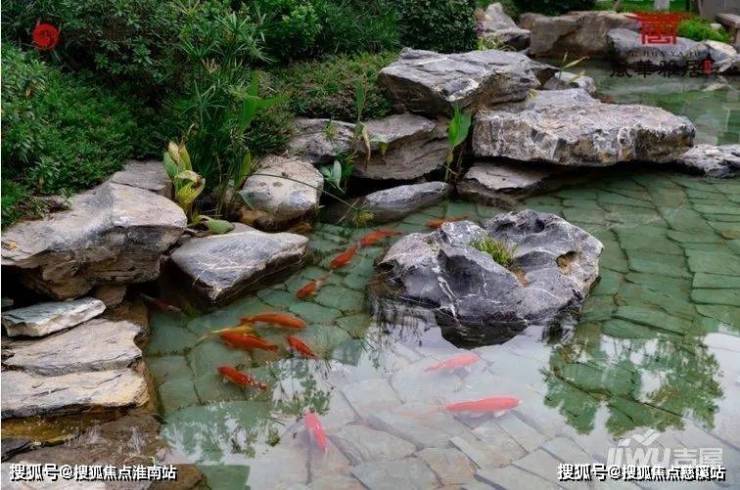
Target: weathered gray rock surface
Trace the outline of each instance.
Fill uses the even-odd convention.
[[[186,218],[181,208],[171,201],[152,192],[129,186],[109,182],[71,198],[71,210],[55,213],[44,219],[17,223],[2,234],[2,265],[18,269],[22,280],[27,286],[58,299],[78,297],[85,294],[98,284],[126,284],[150,281],[159,276],[159,259],[161,254],[177,241],[186,226]]]
[[[415,450],[414,445],[388,433],[371,429],[364,426],[351,424],[345,426],[334,434],[330,436],[332,441],[353,464],[358,464],[366,462],[398,459],[412,454]]]
[[[317,212],[324,181],[323,176],[311,163],[296,159],[277,156],[268,156],[261,161],[255,173],[248,178],[239,194],[249,208],[262,212],[255,222],[256,227],[270,229],[280,229],[301,220],[309,219]],[[283,176],[291,179],[281,178],[272,176]]]
[[[139,326],[126,321],[112,321],[104,319],[94,319],[72,329],[34,341],[8,342],[3,347],[3,366],[13,369],[18,369],[38,374],[51,376],[77,372],[99,371],[123,368],[130,366],[141,359],[142,353],[134,340],[141,330]]]
[[[398,220],[418,210],[431,206],[440,202],[449,194],[450,186],[443,182],[430,182],[426,183],[399,186],[372,193],[358,199],[353,200],[352,204],[356,207],[372,214],[372,223],[383,223]],[[350,216],[351,209],[341,203],[330,206],[325,213],[325,219],[332,221],[339,221],[342,217]]]
[[[28,307],[13,309],[2,313],[2,324],[10,337],[23,336],[40,337],[78,325],[97,316],[105,311],[106,306],[101,300],[93,298],[83,298],[78,300],[63,302],[53,302],[39,303]]]
[[[554,57],[561,58],[566,52],[571,60],[581,56],[598,57],[606,57],[608,53],[608,45],[606,41],[606,35],[611,29],[621,28],[639,31],[639,22],[624,15],[605,11],[581,11],[554,17],[531,13],[526,13],[521,16],[520,27],[531,31],[531,36],[529,54],[536,57]]]
[[[519,27],[504,11],[503,6],[499,3],[494,3],[489,5],[478,22],[480,30],[481,37],[488,38],[504,44],[516,50],[522,50],[528,48],[530,41],[530,31]]]
[[[525,102],[503,105],[494,109],[482,111],[476,115],[472,140],[473,153],[479,157],[501,157],[523,161],[539,161],[558,165],[602,167],[629,161],[667,162],[675,160],[692,145],[695,127],[687,118],[674,115],[660,108],[640,105],[618,105],[601,103],[580,89],[539,92]]]
[[[563,71],[557,73],[546,82],[543,87],[546,90],[562,90],[574,88],[580,88],[592,95],[596,94],[597,88],[595,82],[592,77]]]
[[[269,280],[271,276],[298,265],[306,254],[308,239],[304,236],[288,233],[267,233],[256,230],[248,229],[244,231],[234,231],[228,234],[194,238],[188,241],[171,255],[171,261],[192,283],[194,290],[211,303],[219,303],[228,300]]]
[[[296,123],[296,135],[289,144],[289,151],[296,156],[316,164],[332,163],[338,155],[356,150],[357,154],[355,161],[354,174],[358,176],[373,179],[389,179],[408,180],[417,178],[440,168],[444,165],[448,150],[445,124],[412,114],[399,114],[380,119],[364,122],[370,142],[370,157],[368,161],[363,142],[353,142],[354,124],[326,120],[324,119],[299,119]]]
[[[501,214],[484,223],[483,228],[469,221],[446,223],[438,230],[429,234],[414,233],[401,238],[389,250],[377,267],[378,282],[371,293],[378,299],[379,309],[391,309],[392,303],[398,301],[433,310],[439,323],[449,338],[470,342],[497,342],[507,339],[529,324],[548,325],[556,323],[563,316],[578,310],[598,275],[598,259],[603,247],[597,239],[555,215],[525,210],[520,212]],[[473,247],[470,243],[487,237],[508,244],[513,250],[514,263],[511,271],[496,263],[491,256]]]
[[[703,42],[707,48],[710,56],[715,63],[715,67],[719,73],[728,74],[736,74],[740,72],[740,56],[738,56],[737,50],[731,45],[717,41],[711,40],[707,40]]]
[[[548,167],[537,167],[511,163],[495,163],[481,162],[473,165],[457,184],[457,190],[460,195],[469,199],[487,204],[505,204],[510,203],[512,197],[519,197],[540,188],[548,178],[559,172],[555,169]]]
[[[151,160],[153,161],[131,161],[127,162],[122,170],[113,174],[109,179],[110,182],[151,191],[168,198],[172,198],[172,183],[161,161]]]
[[[2,418],[23,417],[38,415],[57,415],[102,408],[118,408],[143,405],[148,399],[146,382],[143,376],[130,369],[117,369],[102,371],[69,373],[57,376],[46,376],[20,371],[3,371],[2,376],[3,385],[2,396]]]
[[[678,37],[675,44],[643,44],[640,33],[629,29],[618,28],[609,31],[606,37],[611,55],[624,64],[630,66],[646,63],[657,67],[665,63],[674,64],[678,66],[686,66],[688,61],[699,61],[704,59],[709,52],[709,48],[703,43],[684,38]]]
[[[483,105],[522,100],[526,97],[529,90],[540,86],[540,78],[544,81],[553,73],[552,68],[532,60],[522,54],[496,50],[474,51],[466,53],[444,54],[420,50],[404,49],[397,61],[381,70],[378,82],[386,87],[395,101],[412,112],[435,116],[451,114],[455,105],[473,112]]]
[[[740,144],[717,146],[703,144],[694,146],[680,157],[679,163],[688,169],[711,177],[717,177],[722,178],[734,176],[740,169]]]
[[[352,467],[352,474],[362,482],[366,488],[375,489],[391,489],[400,488],[412,490],[423,490],[436,487],[438,483],[434,473],[423,461],[415,457],[409,457],[392,461],[365,463]]]

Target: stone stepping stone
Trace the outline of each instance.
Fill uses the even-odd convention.
[[[334,443],[350,461],[354,465],[368,462],[397,460],[410,455],[414,453],[416,449],[414,445],[388,433],[376,430],[360,425],[346,425],[337,432],[330,434],[330,438]]]
[[[112,321],[104,319],[93,319],[73,329],[47,337],[41,340],[24,342],[10,342],[3,354],[3,364],[7,367],[43,375],[53,376],[77,372],[100,371],[124,368],[130,366],[141,359],[142,353],[134,340],[141,330],[139,326],[126,321]]]
[[[178,205],[166,198],[149,191],[126,185],[107,182],[91,190],[72,197],[69,210],[50,214],[46,219],[19,222],[4,232],[2,238],[2,265],[15,267],[20,270],[22,282],[33,289],[57,299],[75,298],[84,295],[97,285],[104,284],[124,285],[151,281],[159,277],[160,255],[178,241],[186,226],[186,216]]]
[[[380,71],[378,82],[387,89],[394,101],[403,106],[409,111],[434,116],[452,114],[454,105],[474,112],[480,105],[523,100],[530,90],[540,86],[539,76],[550,78],[542,73],[552,75],[554,68],[534,61],[522,54],[497,50],[474,51],[466,53],[442,54],[434,52],[407,48],[402,51],[398,60]]]
[[[106,308],[103,302],[94,298],[83,298],[78,300],[63,302],[49,302],[36,304],[32,306],[7,311],[2,314],[2,323],[10,337],[23,336],[40,337],[78,325],[101,314]]]
[[[3,371],[2,410],[2,418],[25,417],[40,415],[59,415],[94,409],[104,408],[109,409],[143,405],[149,400],[146,382],[142,375],[129,369],[116,369],[103,371],[70,373],[57,376],[46,376],[18,371]]]
[[[474,201],[493,205],[511,202],[512,197],[525,195],[543,186],[546,180],[558,172],[558,168],[534,167],[523,164],[518,165],[503,163],[477,163],[472,166],[457,185],[457,190],[460,195]]]
[[[519,161],[541,162],[565,166],[603,167],[630,161],[642,161],[663,163],[674,161],[691,146],[695,132],[694,126],[687,118],[674,115],[662,109],[648,106],[606,104],[592,98],[582,89],[540,92],[524,102],[498,106],[492,109],[481,111],[476,115],[472,143],[473,154],[478,157],[501,157]]]
[[[740,170],[740,144],[717,146],[703,144],[694,146],[680,157],[678,163],[690,171],[712,177],[718,177],[720,178],[731,177]]]
[[[133,187],[150,191],[167,198],[172,199],[172,182],[167,174],[162,161],[155,160],[149,161],[135,161],[133,160],[126,163],[121,171],[116,172],[109,178],[109,182]]]
[[[413,457],[390,461],[377,462],[360,464],[352,468],[352,474],[362,482],[367,488],[376,490],[409,489],[427,490],[438,486],[437,478],[431,469],[420,459]]]
[[[308,241],[306,237],[290,233],[267,233],[252,229],[225,234],[190,239],[171,255],[171,261],[193,285],[193,290],[209,303],[220,303],[228,301],[249,290],[257,287],[276,272],[297,266],[306,254]]]
[[[310,162],[278,156],[268,156],[261,160],[255,173],[248,177],[242,189],[239,193],[255,217],[254,222],[255,226],[265,229],[283,229],[293,223],[310,218],[318,211],[319,200],[323,187],[324,180],[322,175]],[[292,180],[272,176],[286,176]]]

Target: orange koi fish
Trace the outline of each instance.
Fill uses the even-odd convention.
[[[326,452],[328,448],[327,438],[323,427],[317,415],[313,412],[307,411],[304,415],[304,422],[306,429],[309,433],[317,446],[323,451]]]
[[[390,230],[380,229],[371,232],[361,237],[359,244],[363,247],[371,246],[383,239],[393,236],[401,235],[402,233],[396,231]]]
[[[295,351],[299,353],[305,357],[312,358],[318,358],[313,352],[308,345],[296,337],[288,335],[286,339],[290,347]]]
[[[257,322],[268,323],[285,327],[297,329],[301,329],[306,326],[305,322],[301,319],[295,316],[286,313],[270,312],[265,312],[253,316],[241,318],[241,323],[252,323]]]
[[[245,323],[239,323],[241,324],[235,327],[230,327],[208,332],[199,338],[199,342],[213,335],[219,335],[224,333],[241,334],[254,334],[254,328],[253,324]]]
[[[441,227],[445,223],[450,222],[461,221],[466,219],[469,217],[466,215],[462,216],[445,218],[437,218],[429,220],[426,224],[427,227],[434,229]]]
[[[253,335],[225,332],[220,334],[221,339],[228,345],[232,347],[247,350],[258,349],[276,352],[278,350],[278,346]]]
[[[464,367],[478,362],[481,359],[476,355],[472,353],[466,353],[449,358],[426,368],[425,371],[452,370]]]
[[[448,411],[457,412],[479,412],[477,413],[489,412],[500,413],[515,408],[520,404],[520,399],[513,397],[490,397],[484,399],[452,403],[445,406]]]
[[[353,245],[338,255],[331,261],[330,266],[331,269],[337,269],[343,267],[349,263],[357,252],[358,247],[357,245]]]
[[[313,280],[309,282],[299,289],[296,293],[296,297],[299,299],[304,299],[311,296],[315,295],[318,290],[323,286],[328,276],[328,275]]]
[[[225,380],[229,381],[243,388],[253,386],[263,390],[267,388],[266,384],[257,380],[248,374],[239,371],[233,367],[229,366],[222,366],[217,368],[218,372],[223,376]]]

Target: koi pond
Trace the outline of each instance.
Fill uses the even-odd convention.
[[[366,292],[375,261],[396,237],[359,249],[349,266],[333,271],[328,266],[331,259],[371,230],[321,224],[311,234],[312,262],[282,282],[241,299],[220,310],[197,317],[157,312],[152,315],[152,337],[145,354],[157,387],[171,463],[197,463],[212,488],[366,488],[553,488],[572,484],[558,481],[558,464],[658,464],[683,458],[686,464],[723,464],[727,470],[726,482],[699,484],[714,488],[740,484],[740,182],[693,177],[663,168],[642,168],[633,164],[564,181],[556,188],[525,200],[520,207],[555,213],[594,235],[605,245],[600,261],[600,279],[586,301],[580,321],[556,332],[533,326],[503,344],[461,349],[444,339],[438,326],[411,312],[398,311],[393,322],[374,322]],[[737,85],[705,91],[709,81],[657,78],[612,79],[606,69],[590,65],[586,69],[605,93],[619,102],[648,102],[688,116],[698,127],[697,143],[740,143],[740,98]],[[287,312],[304,319],[308,326],[297,332],[258,323],[256,330],[267,340],[280,346],[279,351],[229,349],[211,331],[237,325],[240,318],[265,311]],[[454,200],[383,227],[403,232],[429,231],[425,223],[432,218],[466,216],[475,222],[489,218],[503,210]],[[522,401],[516,408],[469,413],[451,410],[449,404],[493,396],[514,397]],[[216,368],[226,364],[235,366],[268,386],[244,388],[223,381]],[[286,334],[296,335],[319,359],[294,356],[286,350]],[[324,449],[302,418],[314,411],[328,438]],[[295,292],[314,279],[327,277],[315,296],[298,299]],[[479,358],[451,366],[439,363],[469,351]],[[636,447],[644,448],[645,461],[630,460]]]

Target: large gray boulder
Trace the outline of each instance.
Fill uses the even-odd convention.
[[[352,204],[355,208],[372,214],[371,223],[384,223],[401,219],[406,216],[421,209],[437,204],[446,198],[450,191],[450,185],[441,181],[398,186],[368,194],[364,197],[352,200]],[[323,218],[329,221],[338,222],[351,216],[352,209],[342,203],[337,203],[328,208]]]
[[[42,337],[58,331],[73,327],[93,318],[104,312],[106,307],[102,300],[94,298],[84,298],[72,301],[39,303],[28,307],[19,308],[3,312],[2,317],[2,323],[9,337],[23,336],[34,337]]]
[[[604,11],[581,11],[554,17],[531,13],[523,14],[520,19],[520,27],[530,30],[531,36],[529,54],[536,57],[554,57],[561,58],[567,53],[570,60],[583,56],[596,57],[604,57],[608,55],[607,33],[614,29],[621,28],[638,31],[640,26],[638,21],[623,14]]]
[[[595,82],[592,78],[586,75],[572,73],[565,71],[559,71],[544,84],[543,89],[548,90],[564,90],[574,88],[581,88],[591,95],[595,94],[597,90]]]
[[[540,80],[544,81],[552,75],[552,68],[532,60],[522,54],[497,50],[474,51],[466,53],[444,54],[424,50],[404,49],[397,61],[382,69],[379,75],[379,83],[387,88],[395,102],[412,112],[434,116],[452,114],[454,105],[474,112],[483,105],[522,100],[527,96],[529,90],[540,86]]]
[[[478,24],[481,37],[499,42],[516,50],[522,50],[528,48],[530,41],[530,31],[519,27],[504,11],[503,6],[499,3],[493,3],[487,7],[478,20]]]
[[[57,376],[46,376],[24,371],[3,371],[2,376],[3,385],[1,418],[26,417],[40,415],[60,415],[90,410],[123,408],[143,405],[149,400],[146,381],[142,375],[130,369],[114,369],[112,370],[68,373]]]
[[[713,40],[707,40],[702,43],[707,47],[710,56],[715,63],[716,69],[719,73],[728,74],[736,74],[740,72],[740,56],[738,56],[737,50],[731,45]]]
[[[190,239],[170,256],[171,264],[185,277],[195,292],[209,303],[222,303],[233,299],[241,293],[256,288],[280,272],[299,266],[307,251],[308,238],[300,235],[289,233],[267,233],[252,229],[242,229],[226,234]]]
[[[523,161],[536,161],[565,166],[583,166],[602,167],[630,161],[667,162],[674,161],[691,146],[696,129],[687,118],[674,115],[660,108],[640,105],[618,105],[601,103],[580,89],[540,92],[523,103],[506,105],[477,113],[475,120],[472,143],[473,153],[478,157],[500,157]]]
[[[55,213],[42,220],[19,222],[2,234],[2,265],[19,271],[22,282],[33,289],[57,299],[64,299],[82,296],[98,284],[128,284],[151,281],[159,276],[159,256],[177,241],[186,226],[186,218],[181,208],[167,198],[139,188],[109,182],[71,198],[71,210]]]
[[[606,37],[611,56],[618,62],[626,66],[651,65],[656,68],[664,64],[677,67],[686,67],[688,62],[697,62],[705,59],[709,52],[708,46],[704,43],[697,42],[686,38],[677,37],[675,44],[651,44],[647,45],[643,43],[641,34],[632,30],[620,28],[610,30]]]
[[[133,160],[126,163],[122,170],[113,174],[109,179],[110,182],[123,185],[126,185],[150,191],[168,198],[172,198],[172,183],[164,167],[163,162],[155,160],[145,161],[137,161]]]
[[[549,178],[558,173],[558,169],[551,167],[537,167],[512,163],[496,162],[480,162],[473,165],[458,182],[456,187],[459,194],[468,199],[490,205],[511,205],[513,199],[529,194],[543,187],[545,183]]]
[[[272,229],[283,229],[300,221],[310,219],[317,212],[324,181],[323,176],[311,163],[297,159],[278,156],[268,156],[261,161],[254,174],[247,178],[243,188],[239,193],[247,207],[259,213],[254,224],[259,228]]]
[[[367,158],[366,142],[354,139],[355,128],[353,124],[322,119],[300,119],[296,121],[296,134],[289,144],[289,152],[315,164],[330,164],[338,155],[356,152],[354,174],[360,177],[381,180],[385,179],[406,180],[415,179],[443,167],[447,155],[448,147],[445,124],[440,121],[434,121],[421,116],[410,114],[399,114],[363,123],[366,129],[370,145],[370,159]]]
[[[732,177],[740,170],[740,144],[717,146],[702,144],[693,147],[679,158],[678,163],[690,171],[709,176],[721,178]]]
[[[141,333],[140,327],[127,321],[112,321],[104,319],[94,319],[72,329],[34,341],[12,341],[3,346],[3,365],[8,368],[19,369],[37,374],[52,376],[76,372],[99,371],[123,368],[133,365],[141,359],[142,353],[133,340]]]
[[[447,223],[435,232],[410,234],[396,241],[377,266],[377,279],[372,291],[380,310],[393,310],[392,304],[398,301],[433,311],[447,338],[467,342],[501,342],[531,324],[555,325],[564,315],[577,312],[598,275],[598,262],[603,246],[595,237],[555,215],[525,210],[517,213],[501,214],[479,226],[469,221]],[[509,270],[493,260],[492,256],[474,247],[472,243],[487,238],[503,242],[513,249],[514,264]]]

